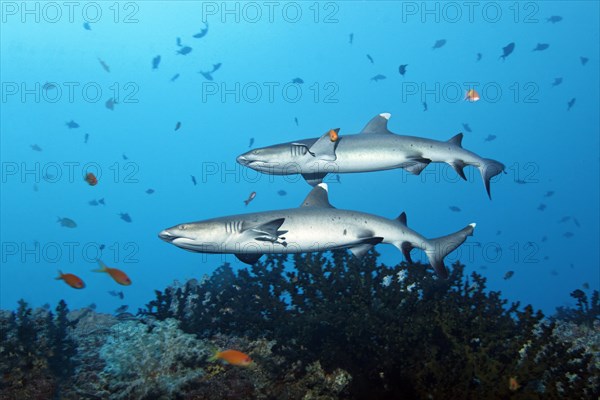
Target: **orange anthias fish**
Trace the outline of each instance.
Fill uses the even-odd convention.
[[[513,391],[517,391],[520,387],[519,383],[517,381],[516,377],[510,377],[509,380],[509,390]]]
[[[84,180],[91,186],[95,186],[98,182],[97,178],[96,177],[93,173],[87,173]]]
[[[54,279],[59,280],[63,280],[70,286],[76,289],[81,289],[85,288],[85,284],[82,279],[81,279],[75,275],[70,273],[64,274],[59,269],[59,276]]]
[[[109,274],[117,283],[125,286],[129,286],[132,282],[128,276],[124,272],[120,270],[115,268],[111,268],[107,266],[100,260],[97,261],[101,269],[93,270],[93,272],[105,272]]]
[[[465,96],[465,100],[467,100],[471,102],[475,102],[480,100],[480,96],[479,96],[478,92],[473,89],[469,89],[471,90],[468,90]]]
[[[338,135],[339,129],[333,129],[329,131],[329,137],[331,141],[332,142],[336,142],[338,139]]]
[[[237,366],[246,367],[250,366],[253,362],[251,358],[246,354],[236,350],[229,349],[224,351],[218,352],[212,357],[208,361],[215,361],[220,359],[223,360],[229,364]]]

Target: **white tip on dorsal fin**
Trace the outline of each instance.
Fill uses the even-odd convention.
[[[475,228],[476,227],[476,223],[473,223],[469,224],[472,228]]]
[[[389,120],[391,116],[391,114],[389,113],[383,113],[379,114],[379,115],[387,120]]]
[[[320,183],[316,186],[322,187],[321,188],[328,192],[328,185],[325,183]]]

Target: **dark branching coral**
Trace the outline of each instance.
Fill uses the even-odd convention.
[[[600,294],[598,290],[594,290],[590,300],[586,293],[580,289],[576,289],[569,295],[576,300],[576,307],[572,308],[558,307],[555,319],[572,322],[579,324],[585,324],[591,327],[594,325],[594,321],[600,320]]]
[[[286,257],[271,256],[249,268],[235,271],[226,263],[202,283],[188,282],[185,286],[166,290],[139,313],[160,319],[177,318],[184,331],[203,337],[219,334],[274,340],[273,353],[290,361],[299,360],[306,366],[318,361],[325,371],[339,369],[350,372],[352,380],[348,395],[353,398],[451,398],[474,399],[520,398],[525,399],[592,398],[598,394],[597,382],[592,379],[599,371],[590,362],[590,356],[554,336],[555,324],[544,322],[542,313],[515,303],[508,305],[498,292],[485,290],[485,278],[475,273],[465,278],[463,265],[455,264],[448,280],[440,280],[422,265],[401,264],[392,268],[377,263],[377,252],[370,252],[360,261],[345,251],[336,251],[329,259],[320,254],[294,255],[293,268],[285,267]],[[514,377],[520,388],[512,391],[508,382]]]

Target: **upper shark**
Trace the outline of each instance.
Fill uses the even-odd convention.
[[[505,170],[505,166],[500,162],[482,157],[462,147],[462,132],[447,141],[441,141],[412,136],[397,135],[388,130],[387,124],[391,114],[383,113],[376,116],[357,134],[337,136],[338,129],[330,131],[319,138],[301,140],[255,149],[241,155],[237,159],[238,163],[267,174],[280,175],[301,174],[312,187],[321,182],[328,173],[366,172],[402,168],[417,175],[431,162],[446,163],[453,167],[460,177],[466,180],[463,168],[470,165],[479,168],[487,193],[490,197],[490,179]]]
[[[459,231],[436,239],[427,239],[407,226],[406,216],[403,212],[398,218],[392,220],[374,215],[355,211],[336,209],[329,203],[327,185],[322,183],[314,187],[300,206],[296,208],[236,215],[177,225],[159,233],[160,238],[176,246],[193,252],[206,253],[222,253],[234,254],[243,262],[254,263],[264,254],[282,254],[312,252],[348,248],[355,256],[360,257],[377,244],[382,243],[392,244],[402,251],[407,261],[411,262],[410,251],[414,248],[422,249],[428,257],[430,263],[439,276],[446,278],[448,273],[443,261],[444,257],[462,244],[475,228],[475,224],[470,224]]]

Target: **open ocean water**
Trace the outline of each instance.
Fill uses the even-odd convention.
[[[135,313],[174,281],[200,280],[225,262],[235,270],[248,267],[231,254],[202,254],[183,251],[157,237],[160,231],[177,224],[237,214],[299,207],[312,188],[300,175],[279,176],[260,173],[236,162],[236,157],[253,149],[320,136],[339,127],[339,138],[360,132],[375,115],[390,113],[388,128],[392,133],[445,141],[462,132],[462,148],[505,164],[505,171],[492,179],[490,200],[477,167],[466,166],[464,181],[449,164],[431,162],[418,176],[400,168],[371,172],[329,174],[324,178],[333,207],[370,213],[392,219],[405,211],[409,227],[428,238],[441,237],[476,222],[475,233],[445,259],[450,271],[455,260],[486,278],[487,289],[551,315],[557,307],[576,307],[572,292],[581,288],[589,295],[600,288],[600,144],[599,3],[594,1],[453,2],[369,1],[343,2],[57,1],[1,1],[0,69],[1,225],[0,309],[15,310],[21,298],[34,308],[49,304],[53,310],[62,298],[72,311],[94,304],[96,313]],[[378,261],[392,267],[405,259],[396,247],[380,243]],[[123,285],[108,274],[95,272],[99,259],[129,276],[131,285]],[[59,271],[75,275],[86,284],[80,291],[58,279]],[[429,264],[423,251],[414,249],[413,260]]]

